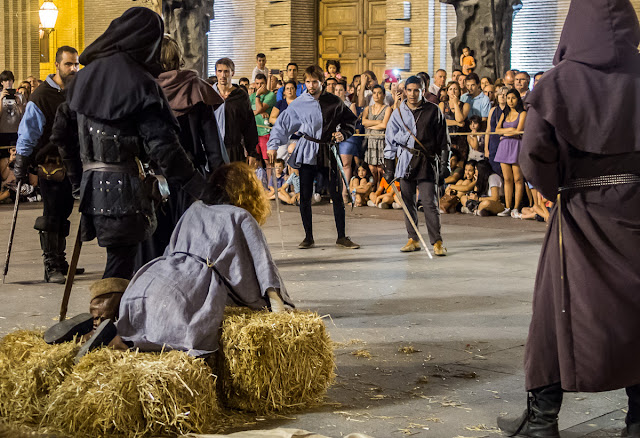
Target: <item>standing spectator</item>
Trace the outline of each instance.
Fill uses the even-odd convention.
[[[249,96],[249,98],[257,127],[258,139],[258,151],[264,160],[268,160],[267,151],[267,145],[269,138],[269,129],[263,126],[269,124],[270,114],[277,103],[275,94],[267,89],[267,78],[263,73],[257,73],[255,80],[256,91]],[[271,178],[271,168],[267,167],[267,178]]]
[[[265,53],[258,53],[256,56],[256,67],[252,70],[251,83],[254,83],[258,74],[262,74],[266,77],[270,76],[269,75],[269,71],[266,65],[267,60]]]
[[[496,97],[496,105],[491,110],[489,114],[487,126],[487,132],[485,136],[485,157],[488,158],[490,164],[494,172],[501,176],[502,176],[502,171],[501,164],[495,161],[495,157],[500,141],[500,135],[494,133],[502,116],[506,108],[506,95],[509,90],[509,87],[503,87],[498,90]]]
[[[66,238],[69,234],[70,223],[68,219],[72,211],[74,202],[71,184],[68,178],[64,177],[62,160],[56,146],[50,142],[53,127],[57,109],[65,100],[63,90],[78,71],[79,63],[77,50],[68,46],[61,46],[56,53],[56,73],[48,76],[45,83],[37,88],[27,105],[18,129],[17,152],[14,170],[17,181],[28,182],[29,167],[33,164],[38,165],[38,184],[40,188],[43,202],[43,215],[37,218],[34,227],[39,233],[44,262],[44,278],[46,282],[64,283],[69,264],[65,260]],[[62,176],[60,179],[55,173]]]
[[[424,83],[424,88],[425,92],[423,97],[428,101],[438,106],[439,102],[438,96],[428,91],[430,87],[430,76],[425,72],[420,72],[415,75],[422,79]]]
[[[254,167],[253,161],[260,155],[257,151],[258,139],[257,129],[254,115],[251,109],[251,103],[246,92],[238,86],[232,84],[231,79],[235,72],[235,65],[230,58],[221,58],[216,63],[215,67],[218,80],[213,89],[221,96],[224,101],[215,111],[216,119],[227,150],[228,157],[231,162],[248,160],[249,167]]]
[[[278,87],[279,89],[279,84],[278,77],[275,75],[269,75],[271,76],[267,76],[268,80],[268,87],[267,85],[268,90],[274,92],[274,94],[277,93]]]
[[[250,81],[248,78],[244,77],[241,77],[238,81],[238,85],[241,87],[245,87],[245,91],[248,91],[250,84],[254,81]],[[217,81],[216,82],[217,84]]]
[[[502,135],[495,157],[495,161],[501,163],[502,173],[505,185],[505,201],[506,207],[504,211],[498,214],[500,216],[507,216],[511,215],[514,218],[519,218],[519,208],[523,197],[524,189],[524,179],[518,162],[518,158],[521,146],[521,134],[512,134],[523,130],[526,118],[526,112],[519,91],[512,89],[506,93],[506,108],[497,125],[496,133]],[[515,184],[515,204],[513,199],[514,190]]]
[[[29,99],[31,94],[31,87],[29,83],[25,82],[24,82],[17,88],[16,92],[22,96],[22,99],[26,107],[26,101],[27,103]]]
[[[462,70],[458,69],[454,69],[452,73],[452,77],[451,80],[454,81],[458,81],[459,76],[462,75]]]
[[[515,74],[513,70],[508,70],[505,74],[503,79],[504,83],[504,86],[508,87],[510,89],[514,88],[515,80]]]
[[[38,79],[33,76],[28,76],[26,79],[26,81],[30,83],[31,87],[31,92],[32,94],[35,90],[40,84],[38,80]]]
[[[465,47],[462,49],[462,53],[460,57],[460,64],[462,67],[462,72],[464,75],[468,75],[473,72],[476,67],[476,63],[475,59],[472,55],[472,51],[469,47]]]
[[[452,81],[448,83],[446,88],[447,94],[445,101],[440,103],[439,106],[444,115],[449,132],[452,133],[462,131],[466,124],[467,116],[470,110],[470,103],[465,103],[460,101],[461,93],[458,82]],[[451,148],[459,152],[463,162],[467,160],[468,144],[465,136],[460,135],[458,136],[451,136]]]
[[[463,74],[461,74],[457,76],[457,82],[458,82],[460,86],[461,92],[463,95],[467,93],[468,91],[466,87],[466,80],[467,76]]]
[[[423,81],[415,75],[406,80],[407,100],[400,104],[398,110],[393,112],[386,130],[385,163],[385,171],[384,178],[389,182],[396,178],[400,179],[402,198],[414,222],[418,223],[416,200],[416,189],[419,189],[425,215],[430,243],[434,246],[434,253],[439,256],[447,255],[442,240],[439,207],[438,186],[441,175],[444,180],[449,164],[450,142],[445,119],[439,108],[423,100]],[[409,240],[400,251],[404,252],[420,251],[420,245],[418,237],[409,220],[404,219]],[[411,149],[415,150],[418,154],[411,153]]]
[[[332,77],[328,77],[325,81],[325,91],[332,94],[335,94],[335,88],[338,82],[337,78]]]
[[[386,127],[392,112],[391,108],[385,102],[385,91],[382,86],[378,85],[373,87],[373,104],[365,108],[362,119],[362,123],[365,128],[365,133],[371,135],[379,135],[379,137],[370,136],[366,138],[367,146],[365,157],[365,162],[369,164],[370,171],[374,178],[374,187],[378,187],[377,186],[382,177],[384,161],[384,152],[385,144],[384,135]]]
[[[298,65],[292,62],[287,65],[287,76],[289,81],[294,81],[296,84],[296,96],[299,97],[306,89],[305,84],[297,81],[298,69]],[[277,101],[283,100],[284,86],[279,88],[276,97]]]
[[[334,60],[327,60],[325,67],[326,70],[324,74],[325,75],[325,79],[328,78],[335,78],[339,80],[343,79],[343,76],[341,75],[340,68],[340,61]]]
[[[364,108],[373,104],[372,95],[372,91],[374,86],[378,85],[377,77],[374,72],[370,70],[365,70],[360,77],[360,82],[357,93],[358,95],[357,106]],[[385,95],[385,103],[388,105],[393,105],[393,97],[389,95]]]
[[[485,132],[481,130],[482,121],[478,115],[474,115],[469,118],[469,128],[472,135],[467,135],[467,142],[469,146],[468,157],[469,160],[482,161],[485,157],[484,153],[485,151]]]
[[[491,85],[493,85],[493,83],[490,77],[484,76],[486,77],[482,77],[480,81],[481,89],[484,90],[486,86]]]
[[[542,70],[534,75],[534,82],[532,87],[532,91],[535,86],[542,77],[544,73]]]
[[[483,121],[487,120],[489,112],[491,108],[491,103],[488,97],[484,94],[480,88],[480,83],[478,75],[474,73],[470,73],[466,78],[465,82],[468,92],[461,97],[461,101],[470,104],[470,110],[468,116],[469,117],[473,115],[479,115]]]
[[[445,88],[447,76],[447,72],[443,69],[438,69],[434,75],[433,82],[429,88],[429,92],[437,96],[439,96],[440,89]]]
[[[530,75],[526,72],[522,71],[517,73],[515,77],[515,82],[514,87],[520,94],[521,99],[525,102],[530,90],[529,88],[530,80],[531,80]]]
[[[362,165],[361,159],[363,151],[363,147],[364,137],[354,135],[339,144],[339,152],[345,174],[347,181],[351,181],[353,170],[352,165],[354,158],[357,166]],[[363,108],[357,107],[355,102],[350,102],[348,98],[341,93],[341,88],[344,89],[344,82],[339,82],[336,88],[336,94],[339,98],[343,99],[345,103],[358,118],[356,125],[355,134],[360,134],[364,132],[364,127],[362,121]],[[347,187],[343,187],[343,198],[349,198],[349,192]]]
[[[15,79],[11,71],[5,70],[0,75],[0,82],[2,89],[0,96],[0,146],[15,145],[17,140],[17,134],[19,125],[25,110],[26,102],[22,94],[18,93],[16,89],[13,88]]]
[[[296,99],[296,90],[297,84],[293,81],[287,81],[284,86],[284,98],[276,103],[272,110],[270,114],[269,121],[272,125],[275,125],[277,119],[280,114],[288,107],[291,102]]]
[[[487,84],[482,90],[484,94],[488,97],[491,103],[492,108],[496,105],[495,86],[490,84]]]

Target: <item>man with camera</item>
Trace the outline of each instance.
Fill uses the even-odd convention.
[[[405,87],[406,101],[397,101],[397,108],[389,119],[385,135],[385,180],[390,183],[395,178],[400,180],[400,188],[402,199],[414,223],[418,224],[416,201],[416,189],[419,189],[421,200],[423,205],[430,243],[434,246],[434,253],[439,256],[446,256],[446,249],[442,243],[440,217],[438,203],[438,185],[443,182],[449,170],[450,140],[445,119],[438,106],[426,101],[423,96],[425,90],[423,80],[415,75],[407,79]],[[418,236],[407,216],[405,222],[409,239],[407,244],[401,249],[402,253],[421,250]],[[396,98],[402,99],[399,93]]]
[[[1,90],[0,97],[0,146],[12,146],[16,144],[18,127],[21,119],[23,115],[26,102],[21,94],[17,93],[13,87],[15,79],[11,71],[5,70],[0,75]]]
[[[56,73],[48,76],[43,84],[35,90],[26,106],[24,115],[18,128],[17,153],[14,171],[17,181],[27,183],[29,173],[34,165],[37,171],[43,204],[43,215],[37,218],[34,227],[39,232],[45,267],[44,278],[46,282],[63,284],[69,266],[65,258],[66,238],[69,234],[70,223],[68,219],[72,211],[74,201],[70,182],[65,176],[65,170],[57,148],[49,142],[57,107],[65,101],[65,87],[78,71],[79,63],[77,50],[68,46],[61,46],[56,53]]]

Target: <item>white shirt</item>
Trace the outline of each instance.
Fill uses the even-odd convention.
[[[268,79],[269,75],[269,70],[265,65],[265,68],[264,69],[260,69],[256,66],[253,70],[251,79],[251,83],[255,82],[255,79],[256,75],[261,73],[265,75]]]
[[[493,187],[498,187],[499,191],[499,196],[504,196],[504,191],[502,178],[498,175],[498,174],[494,173],[489,176],[488,182],[489,188],[488,186],[487,192],[484,196],[488,197],[492,196],[491,189]]]
[[[438,97],[439,97],[440,86],[439,88],[435,83],[431,83],[429,87],[429,92],[430,92]]]

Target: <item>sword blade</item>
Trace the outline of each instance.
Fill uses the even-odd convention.
[[[412,218],[404,202],[403,201],[400,193],[395,185],[395,180],[390,183],[390,184],[396,196],[398,202],[401,206],[405,214],[412,226],[418,237],[420,241],[427,253],[430,259],[433,259],[433,257],[425,242],[423,237],[418,228],[416,224]]]
[[[278,222],[281,238],[281,243],[283,252],[285,250],[284,241],[284,237],[280,209],[277,182],[275,171],[275,167],[271,167],[272,179],[272,183],[274,188],[275,196],[275,203],[277,215]]]
[[[61,322],[65,320],[68,308],[68,304],[77,266],[82,245],[81,236],[81,225],[79,224],[73,251],[68,270],[65,283],[65,287],[60,312],[59,321]]]

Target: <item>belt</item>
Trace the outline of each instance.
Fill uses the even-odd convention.
[[[304,133],[302,137],[307,140],[321,145],[328,145],[331,143],[319,140]]]
[[[578,178],[569,181],[566,185],[559,188],[560,192],[568,190],[575,189],[616,185],[640,183],[640,175],[632,174],[619,174],[615,175],[608,175],[592,178]]]
[[[83,163],[83,171],[109,172],[113,172],[126,173],[137,176],[139,175],[139,169],[136,163],[132,162],[124,163],[114,163],[92,162]]]

